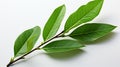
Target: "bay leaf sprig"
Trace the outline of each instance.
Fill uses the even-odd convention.
[[[35,27],[24,31],[24,32],[19,35],[15,42],[14,47],[14,57],[12,57],[10,61],[7,65],[7,67],[8,67],[18,61],[22,59],[31,53],[37,50],[44,50],[48,53],[54,53],[65,52],[78,49],[85,47],[84,43],[88,42],[92,42],[95,41],[100,38],[106,35],[116,28],[116,26],[110,24],[100,23],[86,23],[90,21],[91,21],[96,17],[97,17],[100,12],[101,9],[103,5],[104,0],[94,0],[87,3],[87,4],[80,7],[73,13],[69,16],[65,24],[64,29],[62,32],[56,35],[57,31],[58,31],[62,21],[65,15],[66,9],[65,5],[62,5],[55,9],[48,20],[45,25],[42,33],[43,37],[43,41],[44,40],[41,44],[36,47],[34,47],[40,35],[41,31],[40,27],[39,26],[35,26]],[[62,37],[62,39],[56,40],[54,40],[54,39]],[[66,37],[72,37],[68,39],[63,38]],[[74,30],[71,32],[70,32],[73,28]],[[70,34],[67,33],[69,32]]]

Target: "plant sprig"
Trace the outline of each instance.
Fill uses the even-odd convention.
[[[65,5],[60,6],[54,10],[52,14],[48,20],[44,27],[43,34],[43,38],[44,42],[35,48],[33,48],[40,35],[41,30],[39,26],[37,26],[33,28],[29,29],[25,31],[21,34],[19,36],[16,40],[14,46],[14,56],[8,64],[7,67],[8,67],[18,61],[22,59],[24,59],[24,57],[37,50],[42,49],[49,53],[64,52],[73,50],[78,49],[86,46],[81,43],[84,43],[94,41],[106,35],[112,31],[112,30],[116,28],[117,27],[109,24],[97,23],[86,23],[90,21],[91,21],[96,17],[97,17],[100,12],[101,9],[103,4],[104,0],[94,0],[87,3],[87,4],[80,7],[73,13],[69,16],[65,24],[64,29],[62,32],[56,35],[57,32],[60,26],[65,14],[66,10],[66,9]],[[63,39],[52,41],[53,40],[61,37],[71,37],[71,39]],[[75,29],[74,31],[67,35],[65,34],[68,33],[71,29]]]

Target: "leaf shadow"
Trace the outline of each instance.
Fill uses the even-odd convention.
[[[10,66],[17,65],[22,63],[29,62],[27,61],[35,57],[36,56],[43,54],[47,55],[48,56],[53,59],[59,60],[63,60],[72,59],[72,58],[83,54],[85,51],[80,49],[75,49],[77,50],[68,51],[68,52],[54,53],[39,53],[28,58],[26,58],[15,63]]]
[[[102,43],[110,41],[115,37],[116,33],[114,32],[112,32],[108,34],[107,35],[100,38],[95,41],[91,42],[87,42],[84,44],[88,45],[92,45],[95,44]]]
[[[70,59],[79,55],[82,55],[85,51],[80,49],[76,49],[76,50],[69,51],[67,52],[55,53],[45,53],[50,57],[54,59],[63,60],[65,60]]]
[[[79,56],[85,53],[85,51],[81,49],[75,49],[77,50],[68,51],[68,52],[54,53],[41,53],[41,52],[28,58],[26,58],[17,62],[16,63],[11,65],[11,66],[19,64],[26,62],[30,59],[34,58],[34,57],[39,55],[44,54],[48,55],[50,58],[58,60],[66,60],[71,59],[75,57]],[[107,42],[113,39],[116,34],[115,32],[112,32],[107,35],[93,42],[84,43],[87,45],[94,45],[95,44]]]
[[[22,63],[27,62],[28,59],[25,58],[25,59],[20,60],[10,66],[12,66],[17,65]]]
[[[112,15],[105,15],[100,17],[97,19],[97,17],[94,21],[94,22],[98,22],[102,23],[100,22],[104,23],[108,22],[108,23],[113,21],[110,20],[114,20],[112,19],[117,18]]]

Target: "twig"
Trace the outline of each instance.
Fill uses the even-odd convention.
[[[41,44],[40,45],[29,52],[14,60],[9,62],[7,65],[7,67],[11,66],[12,64],[22,59],[26,56],[39,49],[40,47],[54,39],[62,36],[64,32],[63,30],[62,32],[50,39]]]

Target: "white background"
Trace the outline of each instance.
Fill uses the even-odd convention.
[[[120,28],[119,30],[120,22],[120,0],[105,0],[103,8],[99,16],[92,21],[93,22],[99,22],[112,24],[118,26],[114,31],[107,36],[98,40],[97,42],[92,43],[88,45],[81,51],[78,50],[62,54],[50,55],[49,55],[42,51],[37,51],[26,57],[26,59],[17,63],[13,66],[11,67],[120,67]],[[66,20],[70,14],[71,13],[73,12],[80,6],[87,3],[87,2],[91,0],[0,0],[0,67],[6,67],[6,65],[9,61],[9,60],[13,55],[13,50],[14,42],[16,38],[19,34],[25,30],[33,27],[37,25],[41,26],[42,30],[43,28],[43,27],[53,10],[57,7],[63,4],[65,4],[67,9],[66,15],[60,30],[59,33],[63,28],[63,26]],[[42,39],[40,39],[37,44],[39,44]]]

